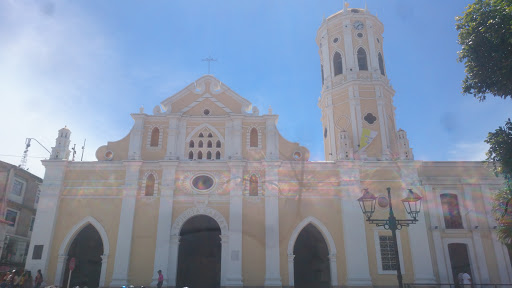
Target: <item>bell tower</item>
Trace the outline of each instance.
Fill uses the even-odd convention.
[[[322,85],[321,95],[318,105],[322,112],[321,119],[323,126],[325,160],[339,160],[346,159],[347,139],[352,143],[354,158],[364,160],[389,160],[398,158],[399,153],[395,123],[395,116],[393,102],[394,90],[390,85],[386,73],[383,48],[383,25],[376,16],[370,14],[367,9],[351,8],[345,2],[345,9],[323,20],[322,25],[318,30],[316,40],[319,50],[321,63]]]

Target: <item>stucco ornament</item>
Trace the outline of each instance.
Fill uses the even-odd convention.
[[[214,209],[207,207],[194,207],[188,209],[179,216],[175,221],[171,229],[171,236],[178,236],[184,223],[189,219],[194,216],[199,215],[205,215],[213,218],[218,224],[221,230],[221,235],[227,235],[228,231],[228,225],[225,219],[220,212]]]

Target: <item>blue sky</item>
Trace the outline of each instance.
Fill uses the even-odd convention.
[[[211,55],[219,61],[212,63],[212,74],[264,112],[271,105],[274,113],[279,115],[278,129],[289,140],[299,142],[311,150],[311,160],[323,160],[322,127],[317,103],[321,87],[319,56],[315,36],[322,19],[342,9],[342,1],[110,1],[0,1],[0,97],[4,111],[0,116],[3,124],[0,160],[19,164],[26,136],[36,138],[48,148],[52,147],[58,129],[66,125],[72,130],[72,143],[80,147],[87,137],[84,160],[95,160],[94,154],[99,145],[125,137],[133,123],[129,114],[137,111],[142,104],[148,111],[207,72],[207,65],[200,60]],[[397,118],[397,128],[406,129],[416,160],[482,160],[487,148],[483,142],[488,132],[503,124],[512,113],[512,101],[490,98],[481,104],[471,96],[461,96],[460,84],[464,76],[464,66],[456,61],[458,47],[455,19],[471,1],[397,1],[367,0],[367,8],[384,23],[384,52],[387,74],[396,93],[394,100]],[[46,151],[35,144],[30,148],[28,166],[33,173],[42,176],[44,170],[37,157],[47,157]],[[351,7],[364,7],[365,1],[349,1]]]

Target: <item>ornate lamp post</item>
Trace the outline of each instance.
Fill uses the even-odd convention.
[[[421,207],[421,201],[422,197],[408,188],[408,193],[407,197],[401,200],[407,212],[413,219],[396,219],[393,211],[391,197],[391,188],[387,187],[387,196],[389,204],[389,214],[388,219],[370,219],[375,211],[375,205],[377,197],[370,192],[367,188],[363,189],[363,196],[358,199],[361,208],[363,213],[366,217],[366,219],[370,224],[374,224],[378,227],[384,227],[384,229],[391,231],[394,245],[397,277],[400,288],[403,288],[402,278],[399,255],[397,243],[396,231],[415,223],[418,222],[417,216],[418,217]]]

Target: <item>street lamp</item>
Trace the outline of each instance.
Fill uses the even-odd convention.
[[[408,189],[407,197],[401,200],[407,212],[413,219],[396,219],[393,211],[391,197],[391,188],[387,187],[387,194],[389,205],[389,214],[388,219],[373,219],[371,218],[375,210],[375,204],[377,197],[370,192],[367,188],[363,189],[363,195],[357,200],[359,203],[363,213],[366,217],[366,219],[370,224],[374,224],[378,227],[384,227],[384,229],[391,231],[393,240],[396,263],[396,269],[399,288],[403,288],[402,277],[397,242],[396,231],[415,223],[418,222],[418,217],[421,207],[421,201],[422,197],[410,189]]]

